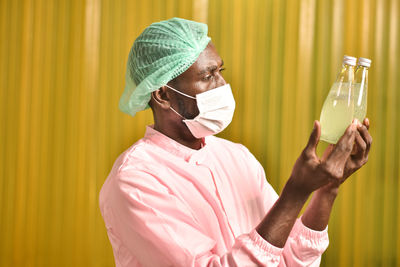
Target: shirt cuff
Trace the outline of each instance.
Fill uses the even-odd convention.
[[[260,250],[265,251],[263,252],[267,251],[273,254],[279,255],[282,253],[283,249],[275,246],[271,244],[259,235],[259,233],[254,229],[253,231],[249,233],[249,237],[259,249]]]
[[[325,251],[329,244],[328,229],[328,225],[323,231],[317,231],[309,228],[303,224],[301,218],[298,218],[294,226],[290,235],[290,238],[297,240],[297,243],[300,243],[302,247],[311,248],[309,249],[317,250],[321,255]]]
[[[297,219],[295,224],[293,228],[293,232],[296,232],[310,238],[317,239],[323,238],[327,237],[328,231],[328,225],[324,230],[320,231],[314,230],[304,225],[302,221],[301,217]]]
[[[261,266],[267,265],[276,266],[280,263],[280,258],[283,252],[283,248],[277,247],[271,244],[260,236],[254,228],[250,233],[242,235],[238,238],[238,242],[235,244],[234,248],[238,249],[247,254],[251,254],[253,258],[257,260]]]

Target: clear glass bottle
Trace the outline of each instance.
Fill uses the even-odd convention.
[[[370,59],[359,57],[358,62],[355,73],[354,94],[354,118],[356,118],[362,123],[365,117],[366,117],[367,107],[368,82],[368,71],[370,67],[371,63]]]
[[[354,114],[354,94],[353,90],[354,84],[354,68],[356,64],[356,57],[344,56],[341,70],[331,88],[322,108],[320,117],[321,129],[321,137],[320,139],[329,143],[336,144],[348,126],[352,122]]]

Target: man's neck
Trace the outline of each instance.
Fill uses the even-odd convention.
[[[186,125],[181,125],[183,126],[181,127],[162,127],[159,123],[155,123],[154,125],[154,129],[168,137],[181,144],[192,149],[197,150],[201,149],[203,147],[204,143],[204,138],[196,139],[190,132]]]

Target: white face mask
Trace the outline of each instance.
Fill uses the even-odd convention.
[[[235,108],[235,102],[229,83],[216,88],[196,95],[196,97],[191,96],[183,93],[167,85],[167,87],[182,95],[196,100],[199,113],[194,119],[187,119],[184,117],[171,107],[169,108],[184,119],[182,120],[187,126],[194,137],[199,138],[203,138],[203,137],[216,134],[222,131],[229,125],[232,120]]]

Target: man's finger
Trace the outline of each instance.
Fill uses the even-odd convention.
[[[366,144],[366,149],[365,153],[368,154],[372,143],[372,139],[371,135],[370,135],[366,125],[362,125],[364,126],[358,127],[358,131],[363,140]]]
[[[328,157],[327,161],[333,160],[334,161],[338,160],[341,161],[346,161],[350,154],[353,148],[355,136],[356,134],[358,121],[354,120],[352,124],[349,125],[345,132],[336,145],[334,149],[330,155]]]
[[[369,130],[370,124],[369,119],[367,118],[365,118],[363,122],[363,123],[366,127],[368,131]]]
[[[321,161],[325,161],[333,150],[334,149],[334,145],[332,144],[330,144],[326,149],[323,154],[321,158]]]
[[[320,137],[321,131],[320,124],[317,120],[315,121],[314,122],[314,127],[309,139],[308,143],[304,151],[309,155],[312,153],[316,153],[316,148],[318,144]]]
[[[352,158],[356,160],[362,160],[366,152],[367,146],[366,142],[364,140],[358,131],[357,133],[356,131],[355,138],[355,142],[356,152],[353,156],[352,154]]]

